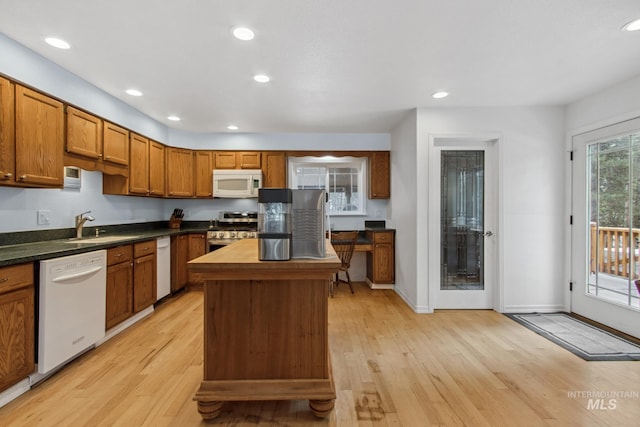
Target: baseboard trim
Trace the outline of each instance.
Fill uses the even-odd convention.
[[[112,328],[106,331],[105,337],[98,341],[95,345],[96,347],[102,344],[115,336],[139,321],[146,317],[150,315],[154,312],[154,306],[152,305],[137,313],[128,319],[119,324]]]
[[[1,392],[0,393],[0,408],[4,406],[12,401],[21,395],[30,390],[31,386],[29,378],[27,377],[14,385]]]
[[[393,289],[395,288],[395,284],[378,284],[371,282],[369,278],[366,278],[366,282],[370,289]]]

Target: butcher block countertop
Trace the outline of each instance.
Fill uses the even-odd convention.
[[[309,258],[301,259],[293,259],[286,261],[260,261],[258,255],[258,239],[243,239],[188,262],[188,267],[191,272],[198,273],[204,280],[208,278],[217,280],[226,279],[239,279],[294,278],[302,276],[309,278],[310,272],[316,271],[320,277],[326,278],[328,273],[335,272],[339,267],[341,263],[329,241],[326,244],[326,254],[324,258],[313,259]],[[312,277],[317,277],[312,273]]]

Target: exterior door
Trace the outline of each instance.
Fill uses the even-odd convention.
[[[494,293],[497,287],[495,277],[497,208],[496,207],[497,193],[495,140],[483,141],[472,141],[462,145],[454,140],[445,140],[435,145],[431,163],[432,171],[431,178],[435,176],[440,185],[431,187],[432,191],[439,194],[430,199],[433,203],[429,213],[437,214],[439,230],[432,228],[430,234],[438,237],[430,242],[430,270],[437,273],[431,275],[434,301],[434,308],[482,309],[495,308]]]
[[[574,136],[572,142],[572,200],[570,306],[571,311],[634,336],[640,336],[640,297],[636,283],[640,284],[640,119],[634,119]]]

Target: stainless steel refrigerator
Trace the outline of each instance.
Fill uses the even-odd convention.
[[[301,190],[292,190],[292,245],[291,258],[325,258],[325,243],[326,239],[325,216],[326,194],[325,190],[311,189],[305,189]]]

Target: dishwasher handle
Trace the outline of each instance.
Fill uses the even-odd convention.
[[[74,279],[80,278],[91,275],[99,271],[103,268],[102,266],[98,266],[91,269],[81,272],[57,277],[51,280],[51,282],[56,283],[62,282]]]

